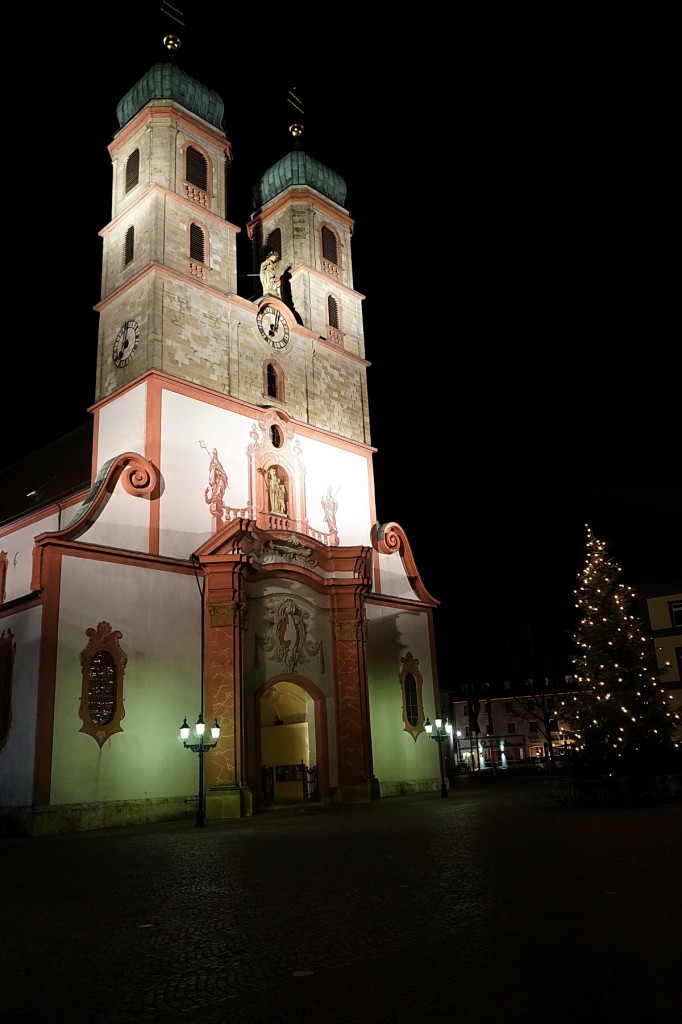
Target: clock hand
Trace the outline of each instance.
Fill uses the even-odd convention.
[[[278,332],[279,322],[281,318],[281,314],[277,310],[275,313],[275,318],[269,329],[269,336],[272,337]]]

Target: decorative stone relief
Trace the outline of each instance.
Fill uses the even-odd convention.
[[[310,617],[309,613],[300,608],[294,600],[288,598],[276,604],[268,603],[268,609],[271,620],[271,628],[264,637],[256,636],[255,667],[259,667],[258,654],[259,647],[270,655],[270,660],[279,663],[288,671],[296,671],[298,666],[309,663],[312,657],[318,655],[318,670],[324,673],[324,661],[321,641],[314,641],[309,635],[308,621]]]
[[[255,562],[262,564],[285,562],[292,564],[297,564],[310,569],[317,569],[317,562],[312,553],[312,549],[301,542],[295,534],[291,534],[287,539],[275,539],[267,541],[260,550],[254,551],[253,557]]]

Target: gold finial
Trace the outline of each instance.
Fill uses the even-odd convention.
[[[160,9],[165,18],[169,18],[178,25],[184,28],[184,23],[182,19],[184,15],[182,11],[176,7],[168,0],[162,0]],[[173,32],[168,32],[163,39],[163,46],[174,55],[181,46],[181,39]]]
[[[304,112],[302,102],[296,91],[295,85],[288,93],[287,101],[301,117],[303,120]],[[303,135],[304,129],[302,124],[296,121],[289,126],[289,131],[294,139],[298,139]]]

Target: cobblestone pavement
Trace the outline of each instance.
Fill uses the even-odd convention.
[[[0,839],[2,894],[0,902],[1,1016],[8,1022],[88,1024],[397,1024],[444,1020],[610,1024],[681,1024],[682,1012],[680,921],[682,917],[682,804],[573,811],[539,807],[530,797],[528,784],[476,786],[464,779],[442,800],[438,793],[386,800],[371,806],[278,811],[198,829],[186,822],[37,838]]]

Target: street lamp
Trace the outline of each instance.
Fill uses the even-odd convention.
[[[204,755],[206,751],[215,747],[220,736],[221,728],[216,719],[211,729],[212,743],[204,742],[205,726],[202,713],[200,713],[195,728],[195,733],[198,739],[198,743],[188,743],[190,728],[185,717],[180,728],[180,734],[184,747],[198,754],[199,774],[199,779],[195,826],[200,827],[205,826],[204,785]]]
[[[453,727],[447,718],[443,721],[442,716],[438,715],[434,721],[436,730],[427,717],[424,727],[428,735],[438,743],[440,767],[441,779],[441,798],[448,798],[448,793],[445,778],[442,743],[451,737],[453,732]]]

